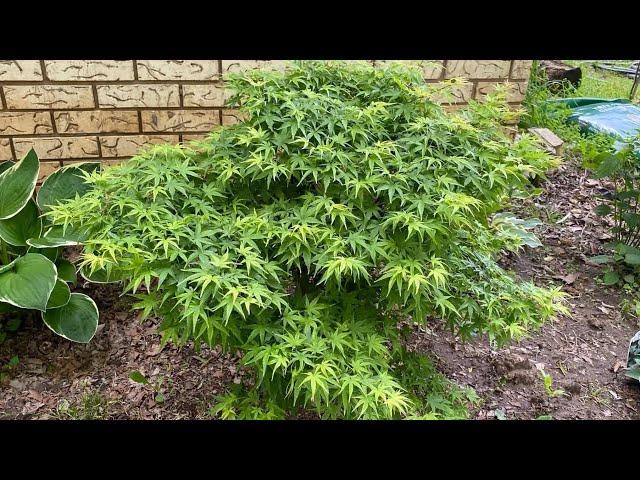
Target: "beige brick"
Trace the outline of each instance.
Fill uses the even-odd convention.
[[[89,158],[71,158],[67,159],[63,159],[60,161],[62,165],[63,166],[64,166],[81,163],[88,163],[86,162],[94,163],[98,163],[102,164],[103,159]]]
[[[53,173],[60,168],[60,161],[40,161],[40,167],[37,182],[39,185],[47,177]]]
[[[509,73],[510,65],[510,61],[506,60],[448,60],[445,74],[446,78],[453,78],[457,77],[473,79],[498,78],[507,78]]]
[[[224,106],[225,102],[231,95],[231,90],[224,88],[223,84],[194,85],[183,85],[183,105],[186,107],[220,107]]]
[[[222,121],[223,125],[231,125],[239,123],[247,119],[247,114],[246,114],[237,110],[226,109],[222,111]]]
[[[126,159],[103,159],[102,158],[101,163],[102,168],[106,168],[117,165],[121,164]]]
[[[170,110],[166,111],[142,111],[142,124],[144,132],[207,132],[211,130],[220,123],[218,111],[212,110]]]
[[[432,84],[434,93],[433,100],[438,103],[449,104],[465,103],[472,99],[474,88],[473,82],[465,82],[461,84],[455,84],[450,87],[450,89],[443,84],[437,83]]]
[[[227,73],[258,69],[274,71],[283,71],[287,65],[287,60],[222,60],[222,71],[223,75]]]
[[[511,79],[519,79],[528,80],[529,78],[533,61],[531,60],[513,60],[512,64],[511,75]]]
[[[52,133],[53,131],[49,112],[13,112],[5,111],[0,113],[0,135],[22,135],[45,134]]]
[[[186,134],[184,135],[183,136],[183,143],[186,143],[192,141],[197,141],[204,140],[208,138],[209,134]]]
[[[137,111],[115,110],[95,110],[91,111],[63,111],[54,113],[55,122],[59,133],[135,133],[139,131],[138,118]]]
[[[28,152],[30,148],[34,148],[38,156],[41,160],[52,159],[98,157],[98,146],[96,137],[46,137],[24,138],[20,137],[13,139],[13,143],[17,157],[22,157]]]
[[[95,107],[91,86],[55,85],[35,85],[25,86],[5,85],[3,88],[8,109],[60,109],[91,108]]]
[[[178,85],[164,84],[155,84],[153,85],[118,85],[98,86],[97,90],[99,106],[103,108],[162,107],[179,107],[179,89]]]
[[[509,88],[509,92],[507,96],[507,102],[521,102],[525,97],[527,86],[527,82],[505,82],[504,84]],[[496,82],[478,82],[476,89],[475,98],[480,100],[496,89]]]
[[[141,80],[215,80],[219,78],[218,60],[137,60],[138,78]]]
[[[11,149],[10,142],[10,138],[0,138],[0,162],[5,161],[13,160],[13,155]]]
[[[48,78],[53,81],[107,81],[130,80],[134,80],[133,61],[128,60],[46,60],[45,67]]]
[[[0,81],[40,81],[44,79],[41,70],[40,61],[36,60],[0,60]]]
[[[468,104],[445,104],[443,105],[442,106],[443,110],[450,113],[456,112],[468,108]]]
[[[375,62],[376,66],[391,63],[400,63],[413,66],[421,69],[423,73],[423,78],[428,79],[440,79],[444,68],[443,61],[441,60],[376,60]]]
[[[131,136],[102,136],[99,138],[103,157],[126,157],[135,155],[142,147],[149,145],[166,143],[177,144],[180,138],[176,135],[133,135]]]

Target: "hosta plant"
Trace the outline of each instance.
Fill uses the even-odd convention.
[[[186,146],[160,145],[144,151],[126,163],[87,177],[93,188],[81,198],[53,207],[48,214],[59,228],[87,229],[82,265],[89,273],[107,280],[122,280],[126,291],[133,293],[144,316],[159,316],[165,341],[205,343],[244,351],[243,364],[256,370],[256,385],[249,395],[223,398],[219,412],[246,419],[232,407],[254,409],[256,418],[272,418],[305,406],[325,418],[431,418],[441,416],[436,397],[425,399],[425,376],[405,374],[423,371],[405,348],[403,333],[411,322],[443,321],[461,336],[487,334],[494,343],[520,337],[559,311],[559,292],[516,280],[495,262],[502,249],[518,250],[527,240],[527,226],[506,215],[490,221],[513,193],[526,193],[530,176],[541,175],[555,163],[525,134],[513,144],[500,123],[512,117],[502,90],[463,111],[448,114],[436,101],[449,86],[424,84],[418,69],[394,64],[379,69],[363,63],[299,62],[284,72],[255,71],[231,76],[229,83],[235,94],[228,102],[241,108],[248,120],[213,131],[207,140]]]
[[[94,336],[98,322],[98,309],[91,298],[81,293],[71,293],[69,284],[75,284],[77,278],[75,266],[61,256],[64,246],[77,245],[80,240],[78,233],[53,227],[42,215],[53,204],[85,193],[90,186],[83,181],[83,173],[95,170],[99,164],[80,164],[64,167],[47,178],[34,199],[34,194],[40,166],[36,153],[32,150],[19,162],[2,162],[0,166],[0,314],[13,316],[29,310],[39,311],[44,322],[53,332],[72,341],[86,343]]]
[[[625,375],[630,378],[640,381],[640,332],[637,332],[631,340],[628,352],[627,365],[626,363]]]

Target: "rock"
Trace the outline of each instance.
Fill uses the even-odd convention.
[[[16,379],[14,379],[9,382],[9,385],[16,390],[21,391],[23,391],[25,388],[25,384]]]
[[[601,330],[603,329],[605,325],[603,321],[597,317],[589,317],[588,322],[589,326],[597,330]]]
[[[534,370],[530,369],[531,370],[515,370],[507,374],[504,378],[510,383],[515,384],[526,385],[530,385],[534,384],[537,380],[537,376]]]
[[[568,384],[565,388],[565,390],[569,393],[573,395],[577,395],[581,393],[582,387],[579,383],[575,382],[574,382],[570,384]]]

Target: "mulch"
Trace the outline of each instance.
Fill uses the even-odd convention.
[[[434,355],[441,370],[459,384],[472,386],[483,399],[482,404],[472,412],[475,419],[532,419],[544,416],[561,419],[640,419],[640,384],[623,376],[630,338],[640,329],[639,320],[622,314],[623,293],[620,288],[606,287],[600,281],[603,269],[588,262],[589,257],[606,253],[604,245],[611,240],[607,225],[594,212],[599,196],[607,190],[607,185],[599,180],[591,179],[575,158],[569,158],[539,186],[545,191],[542,195],[514,205],[512,210],[522,218],[538,217],[545,223],[535,230],[545,247],[526,250],[520,255],[508,255],[502,264],[521,278],[533,280],[537,285],[561,285],[568,296],[569,316],[563,316],[543,326],[539,332],[519,342],[497,350],[490,347],[486,340],[463,342],[438,325],[420,329],[412,339],[422,351]],[[553,389],[563,389],[566,394],[551,398],[544,388],[541,370],[553,378]]]
[[[640,385],[622,375],[629,340],[638,329],[638,320],[622,315],[621,290],[601,285],[601,269],[588,263],[588,257],[605,252],[603,245],[610,239],[606,225],[592,212],[599,194],[606,190],[606,184],[590,178],[574,159],[569,159],[541,185],[545,194],[512,207],[522,218],[537,217],[545,222],[535,230],[545,246],[504,257],[503,264],[522,278],[531,279],[542,285],[560,284],[569,295],[568,304],[572,314],[548,324],[528,338],[497,350],[492,348],[485,339],[463,342],[436,323],[417,328],[410,340],[414,347],[433,356],[442,371],[457,384],[474,387],[483,401],[471,411],[473,419],[532,419],[544,415],[559,419],[640,419]],[[156,320],[139,321],[136,313],[130,310],[131,302],[120,295],[113,285],[86,285],[79,288],[96,300],[101,313],[99,330],[92,342],[86,345],[71,343],[51,333],[37,317],[26,319],[22,327],[0,344],[0,368],[16,355],[19,363],[11,369],[5,368],[0,387],[0,418],[11,419],[69,418],[69,406],[75,409],[75,418],[97,418],[86,406],[87,398],[98,398],[102,406],[98,418],[119,419],[198,419],[211,418],[208,412],[215,398],[231,385],[250,382],[251,374],[239,367],[240,354],[204,347],[198,351],[190,346],[178,348],[170,344],[161,349]],[[566,394],[551,398],[544,389],[541,369],[553,377],[553,389],[564,389]],[[132,371],[139,371],[150,381],[150,385],[137,384],[128,378]]]

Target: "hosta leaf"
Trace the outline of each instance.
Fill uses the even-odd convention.
[[[65,305],[69,302],[70,296],[70,290],[68,286],[65,281],[58,279],[50,296],[46,308],[48,309],[57,308],[61,307]]]
[[[55,263],[58,258],[59,252],[59,247],[45,248],[38,248],[30,246],[28,251],[31,253],[36,253],[40,254],[44,256]]]
[[[0,301],[8,303],[26,309],[34,309],[42,311],[46,309],[47,302],[56,282],[57,275],[55,265],[48,259],[41,254],[29,253],[24,256],[18,258],[9,264],[0,268]]]
[[[59,225],[54,225],[54,226],[47,228],[42,237],[49,238],[60,238],[79,243],[81,243],[85,241],[87,237],[87,233],[82,230],[74,227],[70,225],[65,228]]]
[[[76,194],[81,196],[90,189],[90,185],[86,184],[82,175],[85,172],[90,173],[100,168],[100,164],[96,162],[85,162],[66,166],[49,175],[43,183],[37,195],[37,203],[42,212],[47,212],[50,205],[55,205],[63,200],[75,198]]]
[[[75,285],[77,281],[77,277],[76,270],[75,266],[70,262],[64,259],[59,259],[56,263],[58,274],[58,278]]]
[[[72,293],[67,304],[62,307],[48,310],[42,314],[43,321],[49,328],[57,334],[69,340],[80,343],[88,343],[96,333],[99,317],[98,309],[94,301],[89,297],[80,293]]]
[[[4,220],[0,220],[0,238],[10,245],[19,246],[27,246],[26,240],[30,238],[40,236],[42,229],[42,220],[39,216],[37,207],[34,201],[30,199],[20,212],[10,218]]]
[[[39,161],[35,152],[32,148],[24,158],[0,174],[0,220],[10,218],[20,212],[27,203],[31,197],[35,188],[39,171]]]
[[[14,165],[14,162],[10,161],[2,161],[4,162],[0,162],[0,174],[6,170]]]
[[[31,238],[26,241],[27,245],[37,248],[55,248],[65,246],[74,246],[79,244],[76,241],[58,237],[42,237],[40,238]]]
[[[624,371],[625,376],[640,381],[640,366],[635,366]]]

